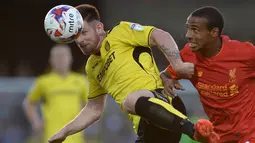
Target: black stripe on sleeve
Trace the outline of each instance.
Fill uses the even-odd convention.
[[[156,28],[152,28],[149,32],[148,37],[148,46],[152,46],[150,44],[150,38],[152,33],[155,29]]]
[[[89,100],[98,98],[98,97],[108,94],[106,93],[102,93],[104,94],[100,94],[96,96],[89,98],[88,97]]]

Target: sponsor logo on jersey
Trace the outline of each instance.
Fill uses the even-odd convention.
[[[130,27],[132,30],[143,31],[144,30],[143,26],[140,25],[136,23],[132,23]]]

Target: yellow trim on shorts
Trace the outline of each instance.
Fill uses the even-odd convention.
[[[172,105],[165,102],[156,98],[150,98],[149,101],[156,104],[163,106],[165,109],[179,117],[183,119],[187,119],[187,116],[186,116],[174,108]]]

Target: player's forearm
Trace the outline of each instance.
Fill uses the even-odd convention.
[[[167,32],[157,29],[155,29],[152,33],[152,43],[156,44],[163,52],[173,68],[174,68],[174,70],[178,71],[183,62],[182,61],[178,47],[172,36]]]
[[[78,116],[63,128],[62,130],[66,136],[68,136],[76,133],[81,131],[85,129],[89,126],[95,122],[100,119],[101,115],[101,113],[94,110],[92,109],[94,108],[90,108],[89,103],[87,106],[83,108],[81,112],[80,112]]]
[[[176,70],[178,70],[182,64],[183,63],[181,57],[180,58],[180,53],[177,45],[174,40],[170,34],[166,34],[161,37],[163,38],[158,39],[158,40],[157,44],[158,42],[159,47],[164,53],[166,57],[170,63],[172,67]]]
[[[36,104],[31,103],[28,99],[25,99],[23,103],[23,108],[26,115],[31,124],[34,124],[40,121],[40,118],[38,113],[37,110]]]

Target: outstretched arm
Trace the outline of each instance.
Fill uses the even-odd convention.
[[[104,109],[105,104],[106,96],[101,96],[97,98],[92,100],[89,100],[88,104],[82,110],[76,118],[70,122],[70,123],[65,126],[48,140],[51,143],[62,143],[65,139],[67,137],[71,135],[81,131],[85,129],[92,124],[98,120],[99,120]]]

